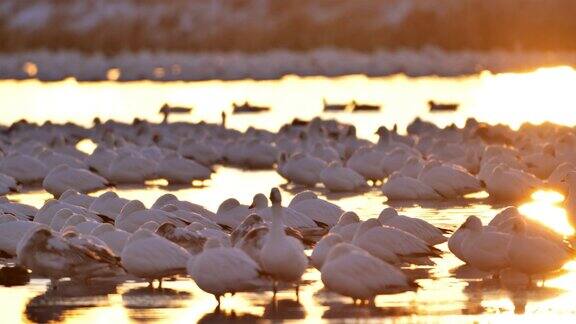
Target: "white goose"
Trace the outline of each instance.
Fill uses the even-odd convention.
[[[186,264],[191,255],[186,250],[174,243],[153,233],[146,229],[138,229],[128,240],[121,254],[122,265],[129,273],[141,278],[147,279],[151,286],[154,279],[159,280],[159,288],[161,288],[162,282],[162,278],[186,273]]]
[[[104,223],[94,228],[90,234],[96,237],[104,242],[116,255],[120,256],[124,247],[130,236],[130,233],[117,229],[115,229],[113,225],[108,223]]]
[[[321,159],[302,153],[297,153],[286,159],[285,155],[281,155],[278,165],[279,173],[284,176],[287,180],[296,184],[313,187],[321,181],[320,176],[321,172],[326,168],[327,164]]]
[[[168,204],[159,209],[176,215],[180,219],[190,223],[199,222],[207,228],[218,230],[223,229],[217,223],[211,220],[196,213],[190,211],[179,209],[175,205]]]
[[[116,183],[142,183],[154,177],[154,175],[157,168],[157,163],[144,157],[128,152],[121,152],[112,160],[106,174],[109,181]]]
[[[260,270],[258,265],[248,255],[238,248],[230,247],[222,247],[217,239],[208,239],[205,244],[204,249],[201,253],[190,259],[187,265],[188,272],[194,280],[200,289],[214,295],[220,305],[221,296],[227,293],[233,293],[252,290],[262,285],[263,281],[260,277]]]
[[[38,211],[35,207],[25,204],[14,202],[9,200],[5,197],[0,197],[0,212],[8,213],[14,216],[20,220],[33,220]]]
[[[465,262],[477,269],[487,272],[497,272],[505,268],[509,267],[510,264],[507,253],[507,248],[511,238],[509,234],[502,233],[495,231],[485,231],[479,218],[471,215],[461,227],[470,230],[461,243],[461,251]]]
[[[286,226],[288,226],[301,229],[306,228],[317,228],[318,226],[310,217],[291,208],[282,206],[283,221]],[[262,217],[265,220],[270,222],[273,218],[273,208],[268,206],[268,200],[265,195],[260,193],[255,195],[253,199],[253,203],[249,207],[251,213],[255,213]]]
[[[247,216],[251,213],[249,207],[250,206],[242,205],[235,198],[230,198],[221,203],[216,213],[215,220],[217,224],[222,225],[228,227],[232,229],[236,228],[244,219]]]
[[[94,191],[105,188],[108,184],[108,181],[102,177],[84,169],[80,169],[72,168],[67,165],[59,165],[47,174],[42,183],[43,188],[50,193],[56,196],[59,196],[67,190],[70,189],[85,193]]]
[[[299,193],[292,199],[288,207],[310,217],[312,220],[326,224],[330,227],[333,227],[338,222],[339,218],[344,212],[339,206],[319,198],[316,194],[308,190]]]
[[[546,182],[549,187],[559,190],[563,192],[567,192],[567,186],[564,180],[565,180],[567,174],[572,171],[576,171],[576,167],[574,164],[567,162],[562,163],[551,173]]]
[[[26,236],[22,238],[17,250],[18,260],[18,264],[31,270],[37,276],[48,278],[55,284],[58,279],[66,277],[86,281],[94,277],[108,277],[117,275],[122,273],[122,269],[117,258],[107,250],[96,247],[90,248],[90,246],[79,246],[43,227],[39,227],[28,232]]]
[[[274,293],[276,293],[277,282],[297,283],[307,268],[308,263],[306,255],[304,253],[304,248],[299,241],[286,235],[283,229],[283,215],[281,203],[281,196],[280,192],[277,188],[273,188],[270,195],[270,199],[272,203],[272,226],[269,234],[260,254],[260,258],[262,269],[272,277],[274,281]],[[298,285],[296,291],[298,296]]]
[[[53,199],[49,199],[38,211],[34,217],[34,221],[46,225],[50,225],[54,216],[59,210],[64,209],[69,209],[75,214],[81,215],[95,220],[101,220],[98,216],[88,211],[84,208],[63,202]]]
[[[0,163],[0,172],[1,172],[12,177],[21,183],[28,184],[42,181],[48,172],[48,170],[43,163],[42,163],[37,159],[31,156],[18,153],[14,153],[3,157]]]
[[[329,232],[339,234],[343,238],[345,242],[352,242],[357,229],[361,223],[358,215],[354,212],[346,212],[341,215],[336,225],[332,228],[331,228]]]
[[[333,247],[338,244],[344,242],[344,239],[338,234],[334,233],[330,233],[323,237],[315,246],[310,257],[311,263],[316,269],[320,270],[324,263],[328,254]]]
[[[105,177],[107,177],[110,164],[117,157],[117,153],[107,148],[103,145],[98,145],[96,149],[92,153],[85,161],[90,169]]]
[[[17,192],[19,189],[18,183],[17,183],[16,179],[8,175],[1,173],[0,174],[0,195],[4,195],[9,193],[12,192]]]
[[[366,180],[359,174],[355,171],[349,168],[343,166],[341,162],[336,161],[333,162],[320,173],[320,179],[326,189],[330,191],[356,191],[367,187]]]
[[[19,220],[13,216],[4,214],[0,223],[0,251],[4,252],[11,256],[16,256],[17,252],[18,245],[23,237],[30,231],[43,225],[34,222]]]
[[[435,200],[442,199],[442,196],[431,187],[420,180],[411,177],[405,176],[395,171],[388,179],[381,189],[384,195],[390,200]]]
[[[532,175],[523,171],[509,168],[501,163],[493,169],[493,171],[487,179],[485,179],[486,186],[486,190],[493,199],[500,200],[519,200],[527,197],[541,185],[541,181],[539,179]]]
[[[88,168],[86,164],[80,160],[72,156],[52,151],[53,150],[44,150],[35,156],[45,165],[48,170],[51,170],[62,164],[67,165],[72,168],[84,169]]]
[[[73,189],[68,189],[61,194],[58,200],[66,203],[82,207],[88,209],[92,203],[96,200],[96,197],[90,196],[79,192]]]
[[[349,169],[350,168],[358,173],[368,180],[377,181],[382,180],[386,174],[383,167],[381,167],[381,162],[385,155],[383,152],[369,147],[361,147],[353,153],[351,157],[347,160],[346,165]]]
[[[428,265],[431,263],[428,257],[436,257],[440,256],[440,250],[437,249],[411,234],[395,228],[381,225],[377,219],[368,219],[359,226],[354,236],[352,243],[384,261],[392,263],[397,263],[401,260],[408,262]]]
[[[173,194],[166,193],[158,198],[152,206],[153,209],[160,209],[165,206],[169,204],[175,206],[179,209],[196,213],[206,218],[213,220],[215,219],[216,214],[202,206],[188,201],[180,200]]]
[[[175,215],[159,209],[146,209],[142,202],[134,199],[124,206],[115,221],[115,227],[128,232],[133,233],[139,229],[141,225],[142,225],[149,221],[154,221],[160,224],[167,222],[171,223],[177,226],[185,226],[188,224]]]
[[[400,215],[397,212],[393,207],[386,208],[379,214],[378,219],[382,225],[384,225],[400,229],[413,235],[421,239],[430,245],[435,245],[443,243],[447,241],[446,237],[444,237],[442,230],[421,219]]]
[[[428,161],[420,173],[418,179],[432,188],[444,197],[449,198],[455,198],[467,194],[482,190],[480,181],[463,168],[458,166],[443,164],[437,161]]]
[[[511,268],[530,276],[537,274],[542,274],[558,270],[576,254],[568,245],[562,246],[540,237],[529,236],[526,231],[526,224],[522,218],[516,218],[515,220],[513,233],[507,249],[507,255]]]
[[[52,230],[58,232],[62,230],[66,224],[69,218],[74,214],[70,209],[64,208],[56,212],[49,225]]]
[[[156,173],[159,177],[166,179],[170,184],[188,184],[196,180],[204,181],[205,180],[210,179],[212,170],[207,167],[192,160],[184,158],[175,153],[165,156],[158,165]]]
[[[376,296],[391,291],[400,289],[407,290],[417,286],[407,278],[405,274],[395,267],[373,256],[366,252],[360,251],[353,246],[347,243],[340,243],[331,249],[321,270],[321,280],[328,289],[345,296],[353,298],[355,304],[357,299],[369,301],[371,304]]]
[[[128,199],[120,198],[115,192],[109,191],[104,193],[98,197],[92,202],[88,208],[89,211],[100,216],[103,216],[114,221],[120,213],[122,209],[129,201]]]

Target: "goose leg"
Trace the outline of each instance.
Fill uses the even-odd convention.
[[[296,301],[299,302],[299,284],[297,284],[295,288],[296,297]]]
[[[159,281],[158,289],[162,289],[162,278],[158,279]]]

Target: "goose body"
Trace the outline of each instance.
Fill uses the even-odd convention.
[[[169,183],[176,184],[183,184],[190,183],[195,180],[206,180],[210,178],[212,171],[207,167],[192,160],[181,157],[175,154],[169,155],[162,159],[158,165],[156,173],[159,177],[166,179]]]
[[[45,190],[56,196],[59,196],[67,190],[70,189],[85,193],[94,191],[105,188],[109,182],[102,177],[84,169],[80,169],[72,168],[66,165],[59,165],[59,166],[51,170],[44,179],[42,185]]]
[[[16,256],[18,246],[22,238],[30,231],[43,225],[34,222],[18,220],[14,218],[14,219],[0,223],[0,250],[12,256]]]
[[[187,224],[176,216],[163,210],[153,209],[146,209],[144,205],[138,200],[133,200],[125,205],[115,221],[115,227],[122,230],[132,233],[136,232],[140,227],[142,225],[149,221],[153,221],[159,224],[167,222],[171,223],[177,226],[186,226]]]
[[[502,233],[494,231],[485,231],[480,220],[474,216],[470,216],[462,226],[470,230],[461,244],[461,251],[465,262],[477,269],[488,272],[497,272],[510,266],[510,264],[507,253],[507,249],[511,238],[509,234]]]
[[[3,157],[0,163],[0,172],[16,179],[18,182],[26,184],[31,183],[41,182],[49,171],[47,167],[36,158],[25,154],[16,153]]]
[[[130,237],[130,233],[114,228],[113,224],[105,223],[99,225],[92,230],[90,234],[96,237],[104,242],[116,255],[120,256],[126,243]]]
[[[439,163],[435,161],[432,161],[427,163],[419,174],[418,179],[432,188],[444,197],[451,198],[455,198],[470,193],[476,192],[481,190],[480,180],[478,180],[464,169]]]
[[[405,176],[395,171],[381,188],[384,195],[391,200],[435,200],[442,199],[442,196],[431,187],[420,180],[411,177]]]
[[[382,225],[384,225],[400,229],[417,237],[424,241],[430,245],[435,245],[443,243],[447,241],[446,237],[444,237],[443,233],[440,229],[421,219],[399,215],[395,209],[391,208],[386,208],[379,215],[378,219]]]
[[[165,206],[169,204],[175,206],[179,209],[195,213],[209,219],[214,220],[216,215],[215,213],[209,210],[202,206],[188,201],[180,200],[174,195],[168,193],[159,197],[152,206],[153,209],[160,209]]]
[[[88,208],[89,211],[95,214],[103,216],[112,220],[115,220],[120,213],[122,209],[129,201],[128,199],[120,198],[115,192],[109,191],[104,193],[98,197],[92,202]]]
[[[397,268],[373,256],[366,252],[360,251],[347,243],[340,243],[331,249],[321,270],[321,280],[327,288],[342,295],[361,300],[373,300],[375,296],[389,291],[392,289],[406,289],[413,286],[406,276]]]
[[[344,212],[340,207],[323,199],[319,199],[317,195],[310,191],[304,191],[297,194],[290,202],[289,207],[290,208],[299,212],[311,218],[312,220],[326,224],[331,227],[337,223],[339,218]]]
[[[345,167],[339,162],[333,162],[320,173],[320,181],[324,184],[325,188],[331,191],[340,191],[344,192],[349,191],[356,191],[367,187],[367,183],[363,177],[355,171],[349,168]]]
[[[220,297],[226,293],[233,293],[251,290],[258,287],[263,283],[260,277],[260,270],[258,264],[251,259],[248,255],[238,248],[230,247],[222,247],[217,240],[209,239],[206,244],[203,251],[195,257],[190,259],[187,266],[188,272],[201,289],[215,296],[218,301],[220,301]]]

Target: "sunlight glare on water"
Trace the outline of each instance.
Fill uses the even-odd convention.
[[[524,204],[519,207],[519,211],[528,217],[537,221],[559,233],[565,235],[574,235],[574,229],[569,222],[567,217],[566,210],[559,205],[564,200],[564,196],[558,192],[547,190],[540,190],[532,193],[532,201]]]

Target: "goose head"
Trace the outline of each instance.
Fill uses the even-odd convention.
[[[466,221],[461,225],[461,228],[467,229],[473,231],[480,231],[484,228],[481,221],[479,217],[473,215],[468,217]]]
[[[340,225],[347,225],[351,224],[358,223],[360,222],[359,216],[356,213],[352,211],[348,211],[348,212],[343,213],[340,217],[337,224]]]
[[[378,217],[378,219],[381,223],[385,223],[387,221],[392,219],[398,215],[397,211],[393,208],[392,207],[388,207],[381,211],[381,212]]]
[[[270,201],[271,201],[273,206],[281,206],[282,199],[281,194],[278,188],[275,187],[271,189],[270,196]]]
[[[240,204],[237,199],[233,198],[230,198],[221,203],[217,211],[217,214],[229,211],[239,206],[240,206]]]
[[[249,207],[249,209],[254,209],[258,210],[263,209],[268,207],[268,200],[264,194],[260,193],[257,193],[253,198],[252,204]]]

